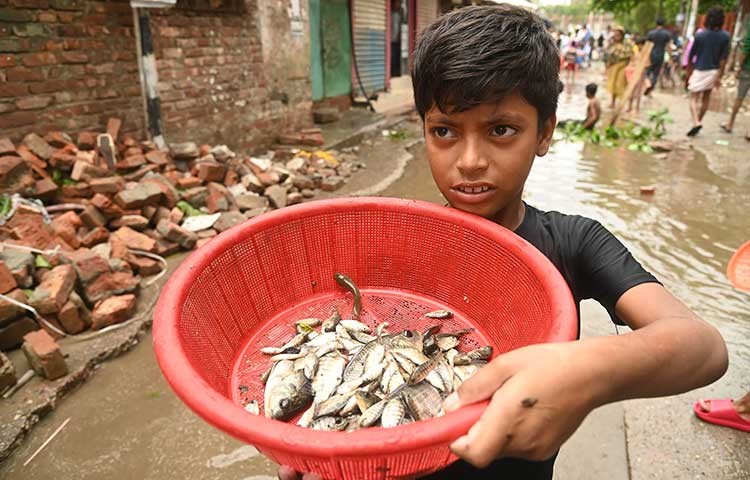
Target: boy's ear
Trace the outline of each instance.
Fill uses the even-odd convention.
[[[540,157],[546,155],[549,149],[557,122],[556,115],[554,114],[544,121],[539,132],[537,144],[536,155]]]

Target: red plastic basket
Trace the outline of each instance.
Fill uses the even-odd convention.
[[[165,286],[155,312],[153,330],[155,352],[162,372],[179,397],[200,416],[221,430],[255,446],[275,462],[335,479],[371,479],[402,478],[434,472],[456,460],[448,448],[451,442],[467,432],[480,415],[485,405],[472,405],[441,417],[389,429],[372,428],[351,432],[327,432],[311,430],[247,413],[241,406],[250,398],[263,399],[259,374],[267,368],[269,359],[258,352],[262,346],[280,344],[292,336],[291,322],[299,318],[315,316],[326,318],[335,304],[345,316],[351,311],[351,296],[335,284],[333,272],[345,272],[360,286],[363,298],[362,320],[371,325],[388,320],[390,332],[406,327],[422,328],[436,321],[423,318],[423,313],[444,307],[456,315],[443,328],[447,330],[471,326],[477,329],[461,348],[490,343],[498,354],[532,343],[575,340],[579,322],[570,291],[556,268],[535,248],[506,229],[474,215],[418,201],[381,198],[356,198],[312,202],[267,213],[221,234],[184,261]]]

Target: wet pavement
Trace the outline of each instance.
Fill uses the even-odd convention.
[[[656,275],[669,290],[722,332],[730,350],[730,367],[726,376],[712,386],[671,398],[629,401],[595,410],[563,450],[558,465],[558,479],[612,478],[617,479],[677,478],[750,479],[750,444],[746,434],[702,423],[693,417],[692,404],[698,397],[736,397],[747,391],[750,368],[750,297],[731,288],[723,273],[734,249],[750,237],[750,176],[737,174],[749,160],[746,155],[723,159],[719,156],[686,155],[684,159],[658,160],[653,156],[614,149],[556,142],[550,155],[537,160],[528,182],[524,199],[538,208],[585,215],[599,220],[630,247],[642,264]],[[66,399],[40,425],[0,469],[0,477],[9,479],[92,478],[129,479],[184,478],[263,479],[275,474],[275,467],[255,451],[207,426],[178,401],[164,381],[155,363],[149,336],[131,352],[102,366],[89,383]],[[403,163],[403,174],[380,194],[443,202],[433,184],[421,144],[411,148],[414,157]],[[584,335],[604,335],[616,333],[599,308],[588,303],[583,309]],[[64,431],[27,468],[20,465],[67,417],[73,418]],[[561,119],[584,110],[584,99],[574,94],[561,100]],[[647,184],[657,185],[654,196],[641,196],[639,186]],[[378,166],[370,166],[364,173],[377,178]],[[408,126],[412,139],[419,137],[417,125]],[[657,93],[654,104],[667,94]]]

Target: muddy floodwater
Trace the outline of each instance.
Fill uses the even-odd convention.
[[[750,170],[743,163],[750,163],[746,157],[721,165],[712,165],[700,154],[665,160],[620,149],[610,149],[556,142],[550,154],[536,161],[526,188],[525,200],[539,208],[585,215],[599,220],[632,249],[638,259],[664,283],[666,287],[724,334],[729,346],[731,361],[729,373],[710,392],[739,396],[750,371],[750,296],[732,289],[725,277],[726,264],[735,248],[750,238]],[[270,479],[276,467],[253,449],[229,438],[196,418],[170,391],[154,362],[150,335],[144,342],[122,358],[105,364],[89,383],[62,402],[58,409],[46,418],[0,468],[0,477],[10,480],[65,478],[149,479],[170,478]],[[382,194],[443,202],[433,184],[422,146],[417,146],[405,174]],[[68,417],[73,419],[63,432],[26,468],[21,463]],[[655,185],[654,195],[640,195],[639,186]],[[682,407],[689,416],[692,397],[688,394]]]

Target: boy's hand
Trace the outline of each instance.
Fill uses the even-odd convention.
[[[278,472],[278,476],[279,480],[322,480],[322,477],[316,474],[310,473],[301,474],[295,471],[291,468],[286,466],[280,466]]]
[[[585,365],[575,354],[578,342],[532,345],[499,356],[461,385],[457,392],[446,399],[444,406],[447,412],[468,404],[490,399],[487,409],[466,435],[456,440],[451,446],[454,453],[476,467],[483,468],[499,457],[514,457],[532,460],[544,460],[552,456],[577,428],[589,412],[595,407],[593,383],[595,365]]]

